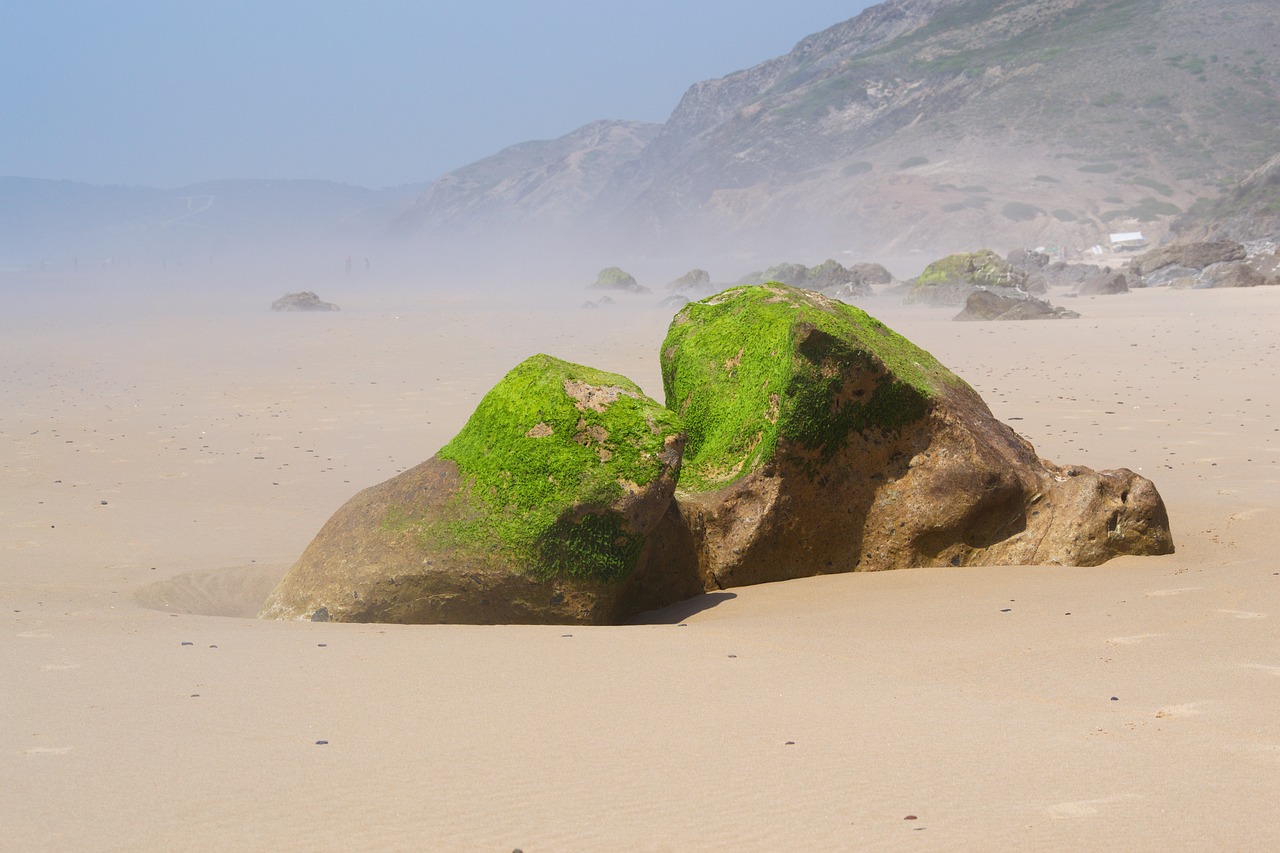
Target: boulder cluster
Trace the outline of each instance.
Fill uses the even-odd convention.
[[[1130,273],[1138,279],[1143,287],[1206,288],[1248,287],[1280,284],[1280,278],[1275,273],[1275,245],[1261,240],[1252,248],[1232,240],[1177,243],[1155,249],[1135,259],[1129,266]]]
[[[924,351],[859,309],[820,294],[773,283],[738,287],[684,307],[673,319],[660,353],[666,405],[650,400],[628,379],[539,354],[516,367],[487,394],[459,435],[425,463],[356,495],[331,518],[269,598],[263,617],[352,621],[611,624],[708,590],[836,572],[988,564],[1096,565],[1120,554],[1164,554],[1173,550],[1165,506],[1152,483],[1130,471],[1061,467],[1038,458],[1030,444],[994,417],[976,392]]]

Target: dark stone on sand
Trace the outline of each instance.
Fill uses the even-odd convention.
[[[337,305],[322,301],[316,293],[308,291],[289,293],[272,303],[271,308],[276,311],[336,311],[340,310]]]
[[[1068,309],[1054,306],[1047,302],[1020,291],[1006,289],[1001,292],[980,288],[970,294],[962,311],[952,319],[959,321],[992,321],[1059,319],[1074,319],[1080,317],[1077,313]]]

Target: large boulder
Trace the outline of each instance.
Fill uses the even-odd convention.
[[[1214,264],[1246,260],[1246,249],[1241,243],[1227,240],[1173,244],[1155,249],[1135,259],[1130,265],[1130,269],[1137,275],[1145,277],[1165,267],[1176,266],[1199,270]]]
[[[275,311],[336,311],[340,310],[337,305],[321,300],[316,293],[308,291],[293,293],[288,293],[273,302],[270,308]]]
[[[670,510],[684,439],[677,418],[625,378],[538,354],[513,369],[485,396],[461,432],[433,458],[350,499],[325,525],[271,595],[261,615],[271,618],[418,623],[615,623],[640,610],[662,606],[697,593],[702,587],[691,570],[680,574],[678,563],[648,559],[655,545],[663,550],[659,523]]]
[[[811,291],[773,284],[736,288],[683,308],[672,322],[661,353],[666,409],[646,397],[626,378],[540,355],[521,363],[487,394],[460,434],[429,461],[356,495],[330,519],[268,599],[261,615],[272,618],[419,623],[614,623],[711,589],[836,572],[936,565],[1052,563],[1093,566],[1120,554],[1166,554],[1173,549],[1164,505],[1151,482],[1125,469],[1101,472],[1046,463],[1012,429],[996,421],[977,393],[928,354],[858,309]]]
[[[684,308],[673,320],[661,354],[667,405],[682,415],[688,435],[677,501],[706,588],[711,589],[837,572],[948,565],[1049,563],[1093,566],[1120,554],[1161,554],[1173,551],[1166,510],[1152,483],[1132,472],[1063,468],[1041,461],[1030,444],[994,417],[976,392],[925,352],[858,309],[816,294],[778,285],[735,288]]]
[[[1079,313],[1063,308],[1054,306],[1048,302],[1018,291],[999,292],[980,288],[968,296],[964,309],[952,319],[959,321],[968,321],[1058,319],[1074,319],[1079,317]]]

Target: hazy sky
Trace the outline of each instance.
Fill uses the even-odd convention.
[[[664,121],[690,83],[731,73],[788,51],[803,37],[854,16],[871,2],[828,0],[654,0],[624,3],[578,0],[369,0],[361,2],[128,0],[20,0],[0,6],[0,175],[170,187],[219,178],[320,178],[377,187],[427,180],[520,141],[556,137],[597,118]]]

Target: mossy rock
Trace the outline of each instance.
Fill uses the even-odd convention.
[[[596,281],[590,286],[594,289],[613,290],[637,293],[647,293],[649,289],[639,284],[632,275],[617,267],[608,267],[603,269],[598,273]]]
[[[964,384],[926,352],[859,309],[821,295],[776,283],[738,287],[685,307],[672,322],[661,353],[666,404],[682,416],[688,436],[681,483],[682,489],[707,490],[723,487],[769,463],[781,445],[796,446],[817,457],[831,456],[853,432],[892,431],[921,418],[940,388]]]
[[[936,305],[963,304],[977,288],[1012,288],[1022,290],[1043,290],[1043,283],[1034,284],[1029,273],[1007,262],[990,249],[970,253],[958,253],[934,261],[915,279],[912,287],[905,293],[904,302],[908,304],[925,304]]]
[[[356,496],[330,520],[275,592],[266,612],[278,618],[308,618],[322,608],[329,618],[342,621],[455,622],[614,622],[642,603],[626,602],[650,535],[668,511],[678,475],[684,438],[677,418],[624,377],[538,354],[513,369],[485,396],[461,432],[429,462]]]
[[[975,286],[998,287],[1021,287],[1026,281],[1026,272],[1008,263],[993,251],[984,249],[973,253],[960,253],[947,256],[928,265],[916,280],[916,287],[922,287],[960,283]]]
[[[1167,553],[1172,547],[1165,509],[1151,483],[1129,471],[1097,472],[1047,466],[1025,440],[995,418],[976,392],[927,353],[864,312],[814,293],[776,284],[736,288],[684,308],[673,321],[662,350],[667,405],[683,415],[688,437],[676,505],[697,549],[697,570],[708,590],[832,573],[923,566],[1045,563],[1094,565],[1121,553]]]

